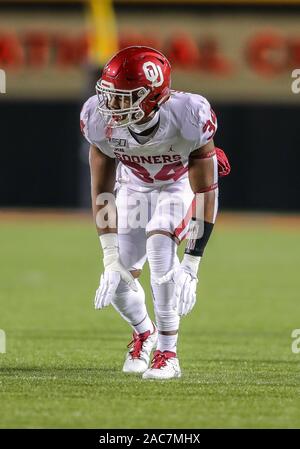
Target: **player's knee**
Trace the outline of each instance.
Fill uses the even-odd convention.
[[[177,330],[179,326],[179,322],[180,318],[176,312],[173,308],[171,304],[167,305],[157,304],[155,302],[154,306],[155,314],[158,330],[161,331],[165,332]]]
[[[119,295],[127,293],[131,290],[128,284],[122,280],[121,280],[116,290],[116,296]]]
[[[177,246],[175,242],[171,237],[171,235],[164,234],[157,232],[158,233],[153,233],[148,237],[146,247],[147,256],[149,264],[151,276],[151,280],[154,280],[162,276],[168,272],[173,266],[175,262],[176,258],[176,252]]]
[[[133,292],[133,290],[131,288],[125,281],[121,280],[116,290],[116,295],[128,294],[129,292]],[[141,294],[141,290],[144,292],[142,287],[138,280],[139,279],[135,279],[135,282],[138,288],[138,294]]]
[[[138,280],[135,281],[137,286],[138,290],[137,292],[133,291],[128,285],[128,284],[121,280],[117,289],[115,296],[112,301],[113,305],[118,309],[120,313],[124,314],[127,318],[131,319],[131,315],[133,316],[135,312],[139,307],[145,303],[145,294],[143,289],[141,285]]]

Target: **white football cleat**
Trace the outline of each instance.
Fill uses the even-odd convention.
[[[149,365],[151,352],[157,343],[158,336],[158,332],[156,327],[153,322],[154,331],[151,334],[150,331],[141,334],[133,333],[133,340],[129,343],[127,347],[131,348],[126,355],[125,362],[123,366],[123,372],[128,373],[144,373],[148,369]]]
[[[154,352],[154,356],[152,362],[151,368],[147,369],[144,373],[142,377],[144,379],[156,379],[161,380],[165,379],[180,378],[181,376],[181,372],[178,358],[176,357],[176,353],[170,351],[166,351],[162,352],[158,350]]]

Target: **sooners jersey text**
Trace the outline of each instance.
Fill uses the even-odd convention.
[[[212,139],[217,129],[217,122],[216,117],[207,100],[201,95],[172,91],[170,98],[159,108],[160,123],[155,135],[150,140],[143,144],[137,142],[127,128],[113,128],[109,137],[107,135],[106,125],[97,109],[98,99],[96,95],[88,99],[81,110],[81,129],[88,142],[98,147],[100,151],[112,158],[116,158],[120,163],[118,169],[119,176],[128,179],[131,184],[138,186],[140,191],[151,186],[158,187],[175,181],[187,175],[189,154],[196,149],[201,147]]]

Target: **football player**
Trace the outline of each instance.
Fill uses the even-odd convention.
[[[156,49],[140,46],[132,46],[119,51],[106,65],[96,87],[97,94],[86,101],[81,112],[81,129],[90,146],[89,159],[91,175],[91,190],[93,214],[103,252],[104,271],[101,275],[95,298],[95,309],[101,309],[111,304],[133,329],[133,340],[129,343],[123,370],[127,373],[143,373],[142,379],[168,379],[180,377],[181,372],[177,354],[177,342],[180,317],[189,313],[195,304],[199,264],[216,219],[218,204],[218,175],[226,175],[230,170],[229,163],[223,151],[215,147],[213,138],[217,128],[217,119],[207,100],[199,95],[171,90],[171,67],[166,57]],[[145,293],[138,279],[146,259],[149,264],[155,315],[155,324],[149,317],[145,302]],[[187,242],[183,259],[179,261],[177,255],[177,245],[187,237]],[[151,352],[156,348],[151,362]]]

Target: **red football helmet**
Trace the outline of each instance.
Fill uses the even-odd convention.
[[[109,127],[123,127],[138,122],[144,117],[151,116],[159,107],[163,103],[167,100],[170,94],[170,89],[171,79],[170,75],[171,69],[170,63],[164,55],[158,51],[149,47],[141,46],[132,46],[123,49],[113,56],[104,67],[102,75],[96,85],[96,89],[99,101],[98,109]],[[112,103],[116,97],[118,101],[114,104],[120,107],[112,107]]]

